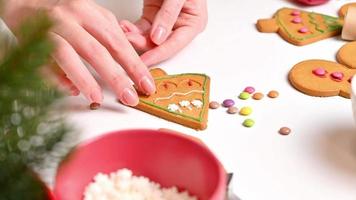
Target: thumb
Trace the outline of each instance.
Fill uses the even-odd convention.
[[[185,1],[186,0],[164,0],[162,5],[160,9],[157,13],[153,22],[150,36],[152,41],[157,45],[159,45],[163,43],[168,37],[171,32],[173,27],[177,20]]]

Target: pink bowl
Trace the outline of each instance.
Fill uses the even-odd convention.
[[[57,175],[54,190],[54,194],[57,200],[79,200],[83,199],[83,193],[86,186],[91,182],[93,177],[99,172],[108,173],[124,168],[131,169],[135,175],[143,175],[160,184],[164,187],[178,186],[178,188],[188,190],[191,194],[195,195],[201,200],[221,200],[225,198],[226,186],[226,174],[222,166],[212,153],[205,145],[200,142],[182,134],[172,133],[167,131],[149,130],[128,130],[109,133],[77,147],[68,159],[60,165]]]

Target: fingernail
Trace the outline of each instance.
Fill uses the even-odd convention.
[[[156,88],[154,82],[148,77],[146,76],[141,79],[139,85],[140,83],[140,88],[147,94],[149,95],[155,93]]]
[[[97,103],[91,103],[90,106],[91,111],[92,110],[96,110],[100,108],[101,104]]]
[[[163,41],[164,43],[166,32],[167,32],[165,28],[159,25],[154,32],[152,36],[152,39],[154,43],[158,45],[162,43]]]
[[[139,101],[137,93],[133,89],[127,88],[122,92],[121,99],[122,103],[123,103],[130,106],[135,106],[137,105]]]
[[[91,102],[92,103],[96,103],[101,104],[103,97],[100,89],[92,89],[91,93],[90,94],[89,99]]]
[[[130,32],[129,31],[129,30],[125,25],[121,24],[120,25],[120,26],[124,33]]]

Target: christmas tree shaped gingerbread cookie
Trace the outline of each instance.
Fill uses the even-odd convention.
[[[289,74],[289,80],[292,85],[298,90],[306,94],[313,96],[325,97],[330,96],[341,96],[346,98],[350,98],[351,90],[351,84],[352,78],[356,73],[356,66],[354,65],[351,66],[337,63],[335,62],[323,60],[308,60],[299,63],[292,68]],[[337,56],[340,63],[348,63],[352,56],[355,58],[354,53],[355,48],[356,50],[356,43],[350,43],[342,47]]]
[[[139,104],[135,108],[148,113],[167,120],[198,130],[206,129],[207,125],[208,112],[209,96],[210,78],[203,74],[188,73],[175,75],[168,75],[161,69],[157,68],[150,71],[154,78],[157,89],[155,94],[149,96],[141,95],[139,96],[140,100]]]
[[[342,30],[343,20],[335,17],[330,16],[312,12],[308,12],[300,10],[288,8],[279,9],[272,19],[262,19],[258,20],[257,24],[257,28],[260,32],[271,33],[276,32],[283,38],[287,41],[295,45],[301,46],[308,44],[340,34]]]

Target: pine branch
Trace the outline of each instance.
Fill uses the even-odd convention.
[[[70,134],[70,130],[61,117],[54,118],[53,113],[53,104],[61,95],[58,91],[45,83],[39,73],[39,68],[48,63],[50,55],[53,49],[53,45],[49,38],[48,33],[53,24],[45,13],[39,13],[22,24],[18,30],[19,35],[19,45],[10,50],[5,56],[0,65],[0,186],[0,200],[13,200],[32,199],[36,200],[47,199],[41,183],[34,175],[28,166],[41,165],[48,154],[54,149],[55,145],[62,141],[66,134]]]

